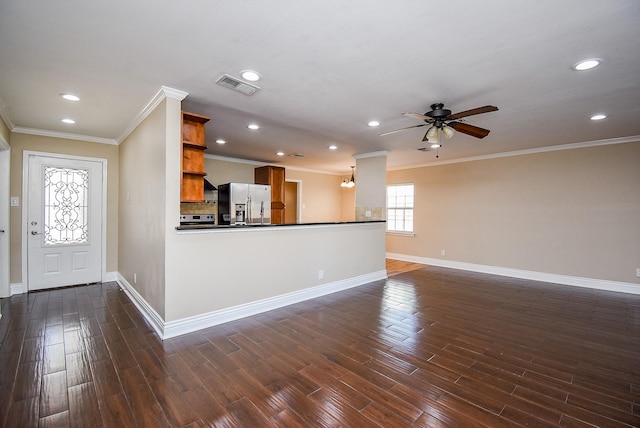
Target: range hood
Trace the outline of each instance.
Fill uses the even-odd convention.
[[[204,181],[204,191],[215,191],[218,189],[213,185],[205,178]]]

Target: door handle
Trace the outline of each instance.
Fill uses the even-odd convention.
[[[37,235],[40,234],[36,231],[32,230],[31,233],[31,235]]]

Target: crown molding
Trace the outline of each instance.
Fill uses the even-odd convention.
[[[66,139],[97,143],[101,144],[118,145],[117,141],[113,139],[76,134],[59,132],[32,128],[14,127],[11,132],[23,134],[34,135],[49,137]]]
[[[164,99],[169,98],[181,101],[188,96],[188,93],[183,91],[165,86],[162,86],[158,92],[153,97],[136,116],[117,140],[116,139],[118,145],[127,138],[149,115]]]
[[[628,143],[636,142],[640,142],[640,135],[582,142],[536,148],[485,155],[440,161],[435,161],[422,164],[387,169],[387,171],[398,171],[419,168],[440,166],[444,165],[500,158],[517,156],[541,153],[576,149],[599,146]]]
[[[3,100],[0,97],[0,117],[4,122],[8,129],[11,131],[15,126],[10,119],[8,114],[7,107]]]

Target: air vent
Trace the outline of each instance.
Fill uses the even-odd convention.
[[[298,153],[295,153],[288,155],[292,157],[303,158],[307,156],[304,154]]]
[[[252,95],[261,88],[233,77],[225,74],[216,80],[216,83],[220,85],[234,90],[247,95]]]

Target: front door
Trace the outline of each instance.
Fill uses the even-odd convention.
[[[33,154],[29,154],[28,165],[27,238],[28,287],[29,291],[56,287],[97,282],[101,280],[102,262],[102,214],[103,162],[93,160],[73,159]]]

